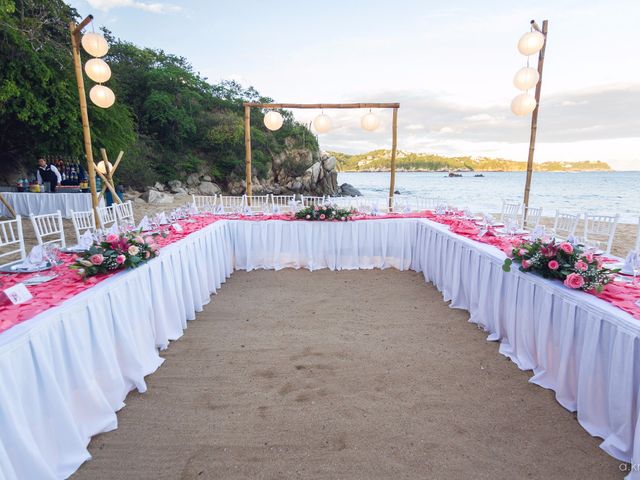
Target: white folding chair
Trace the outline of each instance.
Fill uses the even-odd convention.
[[[325,197],[323,196],[307,196],[301,195],[301,203],[303,207],[321,205],[325,203]]]
[[[580,214],[576,214],[564,213],[557,210],[556,211],[553,230],[554,237],[557,239],[563,240],[575,234],[580,218]]]
[[[132,202],[130,200],[123,203],[113,205],[116,214],[116,218],[119,225],[135,225],[135,221]]]
[[[249,207],[253,213],[261,212],[265,212],[265,210],[271,211],[271,204],[270,195],[252,195],[250,196],[245,196],[245,207]]]
[[[618,214],[612,216],[604,215],[593,215],[585,213],[584,224],[584,236],[583,243],[589,247],[595,247],[604,250],[605,254],[610,254],[619,217]]]
[[[38,245],[58,243],[62,249],[66,247],[62,215],[59,210],[53,214],[46,214],[34,216],[30,216],[31,221],[36,237]]]
[[[542,207],[527,207],[523,220],[522,228],[533,229],[539,225],[542,214]]]
[[[500,220],[504,223],[511,221],[519,226],[522,224],[522,216],[521,211],[522,203],[509,203],[503,200],[502,204],[502,208]]]
[[[0,259],[7,259],[10,261],[0,264],[1,267],[17,261],[22,261],[26,256],[21,216],[17,215],[15,219],[12,220],[0,221]]]
[[[271,195],[271,211],[275,213],[278,212],[285,213],[295,211],[297,206],[297,203],[295,199],[295,195]]]
[[[96,209],[100,223],[101,229],[107,229],[111,227],[115,224],[117,225],[117,215],[115,209],[113,205],[106,207],[97,207]]]
[[[192,195],[193,205],[200,210],[211,211],[215,211],[215,209],[218,204],[218,195]]]
[[[246,199],[245,195],[241,196],[224,196],[222,195],[218,197],[219,202],[218,206],[223,208],[225,213],[242,213],[246,204]]]
[[[96,229],[95,218],[93,210],[88,211],[84,211],[78,212],[71,210],[71,216],[75,234],[78,242],[80,242],[80,237],[87,231],[95,232]]]

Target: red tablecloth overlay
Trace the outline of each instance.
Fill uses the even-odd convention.
[[[110,277],[108,274],[91,277],[84,281],[80,279],[76,271],[68,268],[76,258],[76,254],[62,254],[64,264],[41,274],[46,275],[54,273],[59,276],[47,283],[28,287],[34,298],[20,305],[0,305],[0,333],[60,303]],[[459,214],[436,215],[430,211],[401,214],[369,215],[360,214],[354,215],[350,221],[409,218],[427,218],[439,223],[448,225],[453,232],[479,242],[492,245],[502,250],[520,241],[522,237],[516,236],[512,237],[498,236],[491,231],[479,237],[480,229],[473,221],[464,218]],[[306,221],[295,219],[291,214],[261,215],[248,216],[244,215],[215,215],[205,214],[193,217],[192,221],[179,221],[184,231],[178,232],[169,227],[165,227],[168,234],[165,238],[158,236],[156,241],[161,248],[175,242],[217,221],[225,219],[251,221],[281,220],[290,221]],[[608,285],[602,293],[596,295],[633,315],[636,319],[640,319],[640,308],[636,303],[640,298],[640,287],[616,282]],[[34,275],[35,274],[11,274],[0,278],[1,284],[0,289],[8,288]]]

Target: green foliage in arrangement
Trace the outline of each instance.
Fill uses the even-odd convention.
[[[88,102],[94,151],[104,146],[113,158],[120,149],[126,152],[118,172],[120,182],[139,187],[184,176],[196,171],[208,173],[221,182],[232,172],[241,172],[244,165],[243,101],[270,102],[251,87],[245,88],[231,80],[213,86],[195,71],[185,58],[149,48],[140,48],[128,42],[117,39],[108,31],[104,31],[111,48],[105,59],[112,69],[112,77],[107,84],[116,94],[116,103],[109,109],[101,109]],[[0,0],[0,162],[4,175],[23,167],[33,168],[36,155],[58,155],[83,158],[82,134],[77,90],[73,68],[68,27],[69,21],[79,19],[76,11],[61,0]],[[281,112],[286,120],[278,132],[270,132],[263,126],[263,112],[252,108],[251,126],[253,162],[258,173],[264,173],[273,155],[283,150],[285,138],[291,138],[294,145],[317,151],[318,145],[315,137],[302,125],[294,121],[290,112]],[[86,78],[87,91],[94,85]]]
[[[329,204],[324,205],[308,206],[296,212],[295,217],[299,219],[313,221],[347,221],[356,211],[349,209],[339,208]]]
[[[447,157],[433,154],[411,153],[398,151],[396,164],[399,171],[474,171],[478,172],[501,171],[525,171],[527,163],[497,158]],[[338,159],[338,164],[341,171],[385,171],[389,170],[391,152],[387,150],[376,150],[365,154],[351,155],[335,152],[329,152]],[[596,161],[583,161],[581,162],[547,162],[534,164],[534,170],[539,171],[608,171],[612,169],[606,162]]]

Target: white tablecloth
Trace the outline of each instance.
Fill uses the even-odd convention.
[[[180,337],[187,321],[209,301],[209,297],[235,269],[326,268],[337,269],[393,267],[420,271],[441,290],[453,307],[471,311],[471,320],[490,332],[489,339],[501,341],[500,351],[522,368],[535,371],[531,381],[554,390],[561,405],[578,412],[578,420],[589,433],[605,438],[601,448],[620,460],[640,462],[640,438],[637,442],[640,375],[639,323],[620,310],[596,298],[530,274],[501,272],[502,252],[451,233],[446,227],[426,220],[398,219],[341,223],[220,221],[163,249],[160,256],[135,270],[122,272],[58,306],[0,335],[0,479],[65,479],[90,457],[86,448],[91,436],[117,427],[116,412],[131,389],[146,390],[144,376],[156,370],[162,361],[157,349]]]
[[[31,214],[36,215],[54,213],[58,210],[60,210],[64,218],[71,218],[71,210],[78,211],[86,211],[91,210],[92,206],[90,193],[39,193],[17,192],[2,192],[3,196],[14,209],[17,215],[28,216]],[[5,206],[0,201],[0,216],[8,217],[9,213]]]

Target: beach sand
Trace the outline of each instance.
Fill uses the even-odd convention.
[[[162,354],[166,361],[147,381],[149,390],[143,394],[131,392],[118,416],[118,430],[93,437],[89,447],[93,458],[81,467],[72,480],[179,479],[413,479],[436,478],[516,479],[622,479],[619,463],[597,447],[601,440],[588,436],[572,414],[556,403],[553,392],[527,382],[532,372],[524,372],[498,353],[498,344],[486,342],[486,334],[468,322],[468,312],[449,309],[439,292],[418,273],[389,270],[360,271],[262,271],[234,273],[181,339]]]

